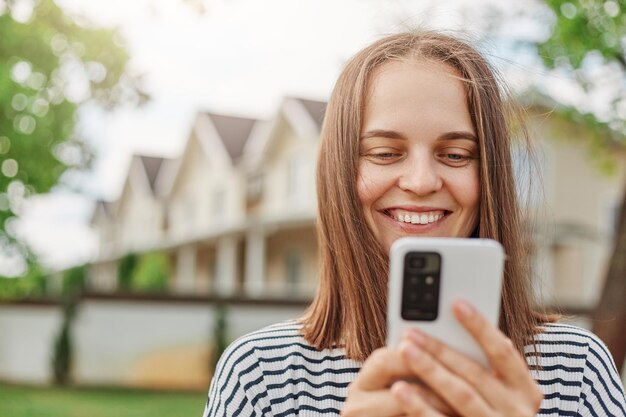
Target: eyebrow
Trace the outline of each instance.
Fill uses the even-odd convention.
[[[360,140],[368,139],[375,137],[406,140],[407,138],[399,132],[391,130],[376,129],[374,130],[368,131],[361,135]],[[436,139],[441,140],[450,140],[463,139],[478,142],[478,139],[475,134],[467,131],[450,131],[452,132],[447,132],[441,135]]]

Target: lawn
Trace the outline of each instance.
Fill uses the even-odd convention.
[[[49,388],[39,388],[8,385],[0,384],[0,417],[188,417],[201,417],[206,398],[206,393],[168,392],[117,389]]]

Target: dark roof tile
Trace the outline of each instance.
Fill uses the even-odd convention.
[[[328,103],[324,102],[300,98],[296,99],[301,102],[304,107],[315,122],[318,128],[321,129],[324,117],[327,104]]]
[[[155,185],[157,176],[160,169],[165,159],[166,158],[143,156],[139,156],[140,159],[143,165],[148,178],[150,187],[152,192],[155,193]]]
[[[211,113],[207,113],[208,117],[211,119],[231,158],[231,160],[235,161],[241,157],[245,146],[256,121],[257,120],[253,119],[221,115],[216,115]]]

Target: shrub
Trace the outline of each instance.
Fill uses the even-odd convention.
[[[167,290],[170,272],[167,256],[159,252],[153,252],[141,256],[134,270],[131,281],[131,286],[133,290],[152,292],[163,292]]]
[[[133,253],[129,253],[120,259],[118,266],[118,289],[121,291],[129,291],[132,286],[132,277],[135,269],[137,265],[137,255]]]

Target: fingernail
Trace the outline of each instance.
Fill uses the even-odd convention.
[[[466,318],[470,318],[474,313],[474,308],[470,304],[465,301],[461,300],[462,301],[457,302],[456,307],[457,305],[457,310],[462,316]]]

